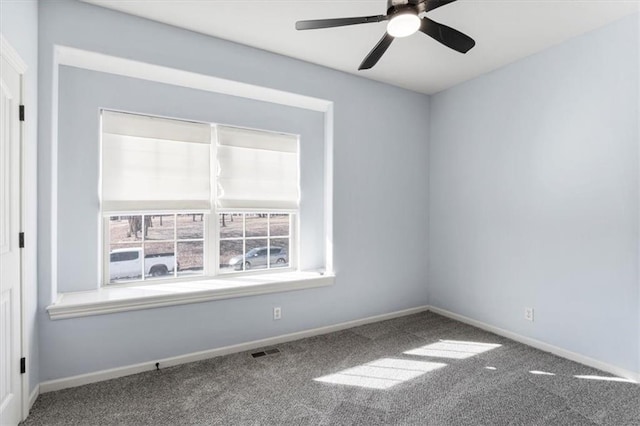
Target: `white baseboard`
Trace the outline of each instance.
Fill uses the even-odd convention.
[[[136,364],[69,377],[42,382],[39,386],[39,394],[83,385],[153,370],[156,362],[160,362],[160,367],[163,368],[249,350],[265,347],[309,337],[326,334],[362,325],[381,321],[417,313],[428,310],[429,306],[418,307],[341,323],[268,338],[219,348]]]
[[[29,397],[29,406],[28,404],[29,410],[30,410],[35,402],[40,393],[40,385],[36,385]]]
[[[507,338],[558,356],[587,366],[595,368],[614,375],[638,382],[640,382],[640,373],[636,373],[583,355],[531,338],[506,330],[436,307],[430,306],[428,310],[440,315],[456,320]]]
[[[579,354],[478,321],[440,308],[429,306],[418,307],[317,328],[234,345],[131,365],[74,376],[42,382],[32,393],[30,397],[30,407],[34,402],[39,394],[102,381],[153,370],[157,361],[163,368],[249,350],[265,347],[309,337],[326,334],[362,325],[386,320],[417,313],[427,310],[496,334],[527,345],[556,355],[621,377],[640,382],[640,374],[635,373]]]
[[[28,401],[24,401],[22,402],[26,402],[26,408],[23,404],[22,419],[23,421],[26,420],[29,414],[31,409],[39,395],[40,391],[40,386],[38,383],[31,392],[28,397]]]

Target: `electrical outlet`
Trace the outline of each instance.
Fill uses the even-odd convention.
[[[525,320],[532,321],[533,323],[534,319],[534,309],[532,308],[526,307],[525,310],[524,316]]]
[[[282,314],[281,307],[274,307],[273,310],[273,319],[276,320],[280,320]]]

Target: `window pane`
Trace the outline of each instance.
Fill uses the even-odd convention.
[[[268,260],[267,247],[267,239],[257,239],[255,240],[246,240],[245,266],[245,270],[266,269]]]
[[[110,243],[115,244],[119,243],[140,241],[142,238],[142,216],[139,215],[135,216],[111,216],[109,222],[109,233]]]
[[[110,248],[109,275],[109,283],[134,280],[140,280],[142,277],[142,262],[141,264],[142,249],[141,244],[111,244]]]
[[[204,239],[204,214],[182,214],[177,216],[177,238],[182,240],[187,239]]]
[[[204,268],[204,253],[203,242],[194,241],[190,242],[178,242],[177,245],[178,259],[177,257],[178,265],[178,276],[193,275],[202,275]]]
[[[243,241],[241,240],[220,241],[220,272],[224,273],[243,270]]]
[[[164,277],[173,275],[175,262],[174,243],[170,242],[171,243],[145,243],[144,247],[145,249],[144,269],[146,277]]]
[[[247,214],[245,219],[246,223],[246,237],[267,237],[268,218],[268,214]]]
[[[271,252],[271,268],[281,267],[285,267],[289,266],[289,238],[273,238],[270,240]]]
[[[289,214],[270,214],[270,236],[289,236],[290,234],[289,226],[290,226]]]
[[[174,215],[164,215],[152,216],[144,215],[144,222],[147,229],[146,240],[162,240],[169,241],[174,239],[174,228],[175,222]]]
[[[219,214],[220,232],[220,239],[231,238],[241,238],[243,235],[243,214],[226,214]]]

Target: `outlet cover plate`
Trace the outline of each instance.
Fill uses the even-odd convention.
[[[527,307],[526,306],[524,316],[526,321],[527,320],[533,322],[534,320],[534,309],[532,308]]]

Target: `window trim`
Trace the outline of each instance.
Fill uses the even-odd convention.
[[[61,293],[53,304],[46,308],[51,320],[90,316],[202,302],[308,289],[335,285],[335,275],[318,272],[305,272],[299,271],[268,273],[264,272],[260,274],[251,274],[240,277],[236,276],[202,280],[192,280],[173,283],[157,282],[152,285],[128,284],[105,287],[92,291],[84,291]]]
[[[304,95],[292,91],[278,90],[265,86],[250,84],[229,79],[225,79],[205,74],[199,74],[175,68],[144,62],[136,61],[122,57],[64,46],[57,44],[54,48],[54,77],[53,88],[55,97],[58,92],[58,83],[57,70],[63,65],[70,66],[86,70],[96,70],[113,75],[133,77],[148,81],[201,90],[213,93],[236,96],[240,98],[272,103],[305,110],[323,113],[324,135],[324,175],[323,179],[324,241],[325,265],[326,276],[334,276],[334,222],[333,218],[334,198],[334,104],[332,100]],[[53,305],[66,293],[58,291],[58,279],[54,273],[51,277],[50,290],[43,295]],[[59,190],[55,177],[58,172],[57,156],[53,155],[49,165],[53,178],[51,190],[54,195]],[[51,235],[55,236],[58,228],[56,220],[57,204],[56,197],[51,198]],[[52,271],[57,269],[59,256],[58,249],[54,243],[49,263]],[[52,153],[58,152],[59,145],[56,133],[50,135]],[[102,272],[102,262],[98,262],[95,285],[101,282]],[[58,111],[54,108],[52,112],[53,123],[58,121]],[[96,294],[101,290],[100,286],[85,292]],[[101,242],[102,230],[98,229],[98,241]],[[102,226],[102,220],[98,219],[98,223]],[[100,245],[94,249],[100,251]]]

